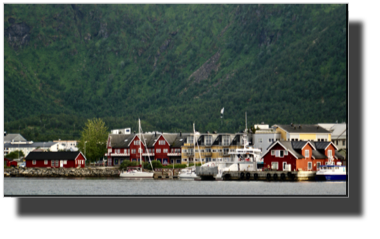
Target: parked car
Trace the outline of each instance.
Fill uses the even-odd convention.
[[[26,162],[23,162],[18,165],[18,166],[24,168],[26,167]]]

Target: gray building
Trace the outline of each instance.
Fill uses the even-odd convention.
[[[280,133],[276,133],[276,131],[275,130],[271,128],[266,128],[268,129],[264,129],[256,130],[255,134],[253,134],[253,147],[261,150],[261,156],[265,153],[267,149],[274,141],[279,140],[280,140],[281,136]]]

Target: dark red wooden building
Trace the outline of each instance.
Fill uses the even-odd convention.
[[[84,155],[80,152],[30,152],[26,158],[25,157],[26,163],[26,167],[40,167],[63,168],[73,168],[80,167],[85,168],[85,159]]]

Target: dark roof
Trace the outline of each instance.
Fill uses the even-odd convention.
[[[335,155],[338,159],[343,160],[344,160],[344,156],[342,155],[337,151],[335,151]]]
[[[180,147],[184,145],[185,142],[186,144],[187,140],[187,136],[189,135],[183,135],[183,133],[180,137],[179,133],[171,145],[173,147]]]
[[[315,146],[317,150],[325,150],[325,148],[332,142],[327,141],[325,142],[314,142]]]
[[[326,155],[325,155],[319,151],[317,150],[312,150],[312,156],[316,159],[325,159],[327,158]]]
[[[296,151],[292,146],[292,142],[295,142],[293,141],[275,141],[274,143],[278,142],[282,144],[286,149],[299,159],[304,158],[304,156]]]
[[[279,127],[280,127],[286,131],[292,133],[330,133],[329,131],[322,127],[316,124],[311,125],[307,125],[293,124],[293,126],[289,124],[290,125],[275,125]],[[302,127],[299,127],[300,126]]]
[[[33,143],[20,144],[14,143],[15,144],[9,143],[5,143],[4,146],[6,148],[38,148],[36,147],[45,148],[49,148],[53,145],[58,144],[58,142],[35,142]]]
[[[30,152],[26,158],[24,159],[29,160],[46,160],[50,159],[51,160],[73,160],[78,156],[80,152],[78,151],[74,152],[70,152],[64,151],[66,152]]]
[[[289,141],[293,143],[292,144],[293,149],[300,150],[303,148],[308,141]]]

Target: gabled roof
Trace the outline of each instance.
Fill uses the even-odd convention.
[[[327,157],[326,155],[317,150],[312,150],[312,158],[317,159],[326,159]]]
[[[79,151],[73,152],[69,152],[65,151],[63,152],[30,152],[26,158],[24,159],[27,160],[75,160],[79,154],[82,154],[83,157],[85,158],[83,154],[80,152]]]
[[[292,148],[292,141],[275,141],[269,146],[267,150],[261,157],[263,157],[268,153],[269,153],[274,146],[278,144],[280,145],[286,150],[294,156],[295,158],[300,159],[304,158],[302,154],[300,154]]]
[[[339,139],[343,139],[346,138],[346,133],[347,127],[346,123],[340,123],[330,124],[320,123],[322,124],[317,124],[319,125],[327,130],[329,130],[331,133],[331,138],[333,139],[337,139],[339,136]]]
[[[316,149],[314,145],[311,141],[290,141],[292,144],[292,148],[296,150],[302,150],[307,144],[311,145],[311,146],[315,151]]]
[[[189,135],[186,135],[182,134],[181,136],[178,134],[175,139],[171,146],[174,147],[180,147],[184,145],[184,143],[187,143],[187,136]]]
[[[290,133],[330,133],[329,131],[324,128],[320,126],[315,124],[310,125],[304,124],[305,125],[295,124],[293,126],[289,124],[290,125],[273,125],[279,127],[286,131]]]
[[[27,140],[20,134],[9,133],[5,136],[4,137],[4,143],[12,142],[13,139],[16,142],[26,142]]]
[[[315,145],[317,150],[326,150],[329,145],[332,144],[335,149],[337,150],[337,149],[336,145],[329,141],[325,141],[327,142],[314,142]]]
[[[152,146],[156,145],[155,144],[161,136],[163,137],[166,142],[167,142],[170,147],[171,143],[165,138],[168,137],[170,137],[172,139],[171,135],[167,134],[166,133],[166,137],[165,136],[163,133],[162,134],[158,134],[160,135],[155,140]],[[174,138],[175,140],[175,135]]]

